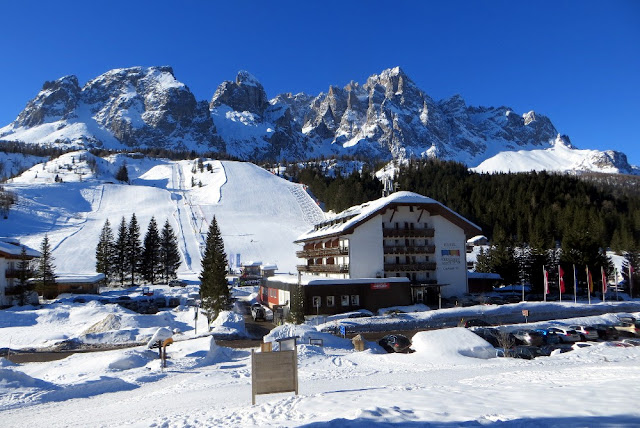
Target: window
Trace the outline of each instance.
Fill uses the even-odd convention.
[[[409,206],[409,208],[410,212],[414,212],[414,207],[413,206]]]
[[[351,305],[354,306],[358,306],[360,305],[359,300],[359,295],[351,295]]]
[[[319,296],[313,296],[312,300],[313,302],[313,307],[315,308],[317,308],[321,307],[321,297]]]
[[[342,295],[341,298],[341,306],[349,306],[349,295]]]
[[[332,307],[335,306],[335,296],[326,296],[326,300],[327,304],[328,307]]]

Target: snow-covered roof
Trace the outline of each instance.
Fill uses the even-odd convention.
[[[241,264],[242,267],[256,267],[261,265],[263,263],[260,261],[248,261]]]
[[[277,265],[275,264],[270,263],[268,264],[263,264],[259,267],[263,270],[277,270]]]
[[[467,240],[467,243],[472,244],[473,244],[480,241],[487,240],[488,238],[486,236],[482,235],[477,235]]]
[[[360,278],[340,279],[336,278],[320,277],[312,275],[301,275],[300,280],[300,284],[306,286],[337,284],[364,284],[387,283],[410,283],[409,279],[405,277],[379,278]],[[298,284],[298,275],[277,275],[266,279],[267,282],[277,282],[289,284]]]
[[[61,283],[94,283],[104,279],[105,275],[102,273],[93,274],[89,273],[56,273],[56,282]]]
[[[11,238],[0,238],[0,253],[11,256],[21,256],[23,244],[22,246],[17,239]],[[41,256],[40,252],[24,245],[27,257],[39,257]]]
[[[410,205],[408,204],[428,206],[427,209],[430,213],[437,215],[441,215],[465,230],[465,232],[481,232],[480,227],[466,219],[434,199],[412,192],[404,191],[400,191],[385,197],[356,206],[351,207],[332,217],[316,225],[313,229],[299,236],[295,242],[299,242],[326,236],[331,236],[345,233],[366,220],[388,206],[393,204]]]

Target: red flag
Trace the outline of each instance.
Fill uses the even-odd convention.
[[[607,287],[607,279],[606,274],[603,267],[601,267],[602,283],[602,287],[603,297],[605,293],[606,295]]]
[[[588,286],[589,292],[592,293],[593,291],[593,281],[591,273],[588,268],[588,265],[586,269],[587,274]]]
[[[549,294],[548,275],[548,271],[544,268],[543,267],[544,277],[544,292],[545,294]]]
[[[564,277],[564,272],[562,268],[559,266],[558,265],[559,271],[559,285],[560,293],[565,293],[565,285],[563,275]]]

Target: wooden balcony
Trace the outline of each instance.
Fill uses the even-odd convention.
[[[20,278],[22,271],[18,269],[12,268],[14,269],[7,269],[5,272],[5,277],[8,278]],[[24,272],[26,278],[30,278],[35,275],[33,270],[29,269]]]
[[[435,245],[417,246],[403,246],[399,245],[397,246],[384,246],[384,253],[387,254],[435,254]]]
[[[302,272],[323,273],[349,273],[349,265],[326,264],[328,265],[298,265],[297,267],[298,271]]]
[[[327,248],[323,248],[302,250],[296,252],[296,256],[300,258],[308,258],[330,256],[345,255],[349,255],[349,249],[345,247],[331,247]]]
[[[387,272],[405,272],[428,271],[434,271],[437,265],[436,262],[424,262],[420,263],[384,263],[384,270]]]
[[[430,238],[434,237],[435,231],[433,228],[413,229],[409,229],[401,228],[397,229],[393,228],[383,228],[383,237],[391,237],[406,238],[404,237],[413,238]]]

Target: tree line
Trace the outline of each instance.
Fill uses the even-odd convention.
[[[118,283],[122,286],[126,283],[134,284],[141,279],[148,283],[153,284],[160,282],[166,283],[171,279],[176,277],[176,272],[181,262],[181,257],[178,247],[177,238],[168,220],[165,221],[162,231],[158,231],[158,224],[153,216],[150,221],[143,240],[141,240],[140,228],[135,213],[133,213],[128,223],[123,215],[115,236],[108,218],[101,231],[96,249],[96,271],[105,274],[107,283]]]

